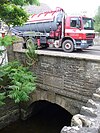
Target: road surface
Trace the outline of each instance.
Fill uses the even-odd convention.
[[[100,57],[100,46],[93,46],[89,47],[89,48],[85,50],[84,49],[82,53],[84,54],[85,53],[95,55],[99,55]]]
[[[86,54],[91,55],[96,55],[100,56],[100,46],[99,45],[97,46],[92,46],[88,48],[81,51],[82,50],[71,52],[74,53]],[[45,51],[46,50],[51,51],[55,51],[64,52],[62,49],[50,48],[46,49],[43,50]]]

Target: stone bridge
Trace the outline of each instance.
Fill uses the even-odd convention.
[[[49,102],[58,104],[59,105],[64,108],[73,115],[74,115],[80,112],[81,107],[86,105],[87,101],[91,98],[93,94],[100,85],[100,56],[90,55],[78,53],[66,53],[61,51],[47,50],[37,50],[38,57],[38,61],[35,65],[31,67],[31,71],[35,72],[37,76],[37,90],[31,96],[30,104],[36,101],[43,100],[49,101]],[[9,55],[9,60],[13,60],[17,59],[21,61],[21,62],[25,64],[26,60],[24,51],[21,47],[21,45],[13,45],[13,48],[10,47],[8,51]]]

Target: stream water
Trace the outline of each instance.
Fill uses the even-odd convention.
[[[31,117],[24,121],[19,121],[19,120],[15,122],[10,124],[10,125],[5,128],[1,130],[0,129],[0,133],[60,133],[61,130],[63,126],[68,125],[66,126],[70,126],[70,122],[71,122],[72,115],[70,115],[67,111],[60,107],[50,104],[49,106],[45,106],[47,107],[42,109],[36,114],[31,116]]]

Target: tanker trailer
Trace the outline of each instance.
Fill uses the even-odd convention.
[[[30,16],[28,21],[22,26],[16,26],[11,28],[11,31],[15,34],[19,36],[24,38],[25,43],[26,47],[31,43],[38,43],[38,47],[39,46],[47,47],[48,46],[47,41],[47,39],[51,39],[50,40],[53,38],[54,39],[59,38],[57,39],[61,38],[61,27],[62,19],[64,15],[64,12],[62,8],[58,8],[54,11],[51,11],[38,14],[34,14],[31,16]],[[59,35],[56,34],[58,33]]]

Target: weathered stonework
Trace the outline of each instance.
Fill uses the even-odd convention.
[[[1,106],[0,109],[0,129],[4,128],[6,126],[11,122],[12,122],[16,121],[19,117],[19,114],[18,107],[12,100],[8,99],[6,99],[5,105]]]
[[[56,104],[60,105],[70,112],[73,116],[74,115],[80,112],[81,107],[86,105],[85,104],[87,103],[88,99],[91,99],[92,95],[95,91],[100,85],[100,58],[96,56],[90,56],[72,53],[67,53],[59,51],[47,51],[40,50],[36,51],[38,54],[38,61],[34,66],[30,68],[31,70],[32,71],[36,73],[38,79],[37,80],[37,89],[38,93],[36,93],[37,97],[39,97],[34,100],[47,100],[53,103],[58,103]],[[9,50],[8,49],[8,53],[10,53],[9,60],[13,60],[11,58],[13,55],[14,60],[20,60],[24,65],[26,62],[25,53],[24,55],[25,50],[19,49],[13,46],[14,52]],[[62,103],[61,105],[61,101],[63,101]]]
[[[40,100],[46,100],[57,104],[61,106],[71,113],[73,116],[71,125],[73,126],[71,127],[66,127],[66,126],[62,129],[61,133],[99,133],[100,131],[99,127],[100,123],[100,71],[100,57],[98,56],[90,55],[92,56],[72,53],[66,53],[59,51],[60,52],[55,51],[49,52],[51,51],[45,51],[40,50],[36,51],[38,54],[38,62],[32,67],[30,69],[35,72],[38,78],[37,81],[37,90],[31,95],[31,99],[29,105],[34,102]],[[14,52],[9,50],[8,53],[10,53],[9,60],[13,60],[11,58],[11,53],[13,56],[14,61],[16,59],[20,60],[24,65],[26,61],[26,60],[24,52],[26,52],[24,50],[13,47]],[[80,114],[76,115],[76,114],[80,112]]]
[[[80,114],[78,114],[74,116],[73,117],[71,121],[71,123],[72,127],[66,127],[68,126],[63,127],[63,130],[62,128],[61,133],[100,133],[100,99],[98,99],[98,94],[100,97],[100,89],[97,89],[95,95],[96,96],[92,98],[94,99],[89,99],[86,105],[86,107],[84,107],[81,108]],[[83,108],[84,108],[84,112],[83,109]],[[97,99],[96,97],[97,95]]]

